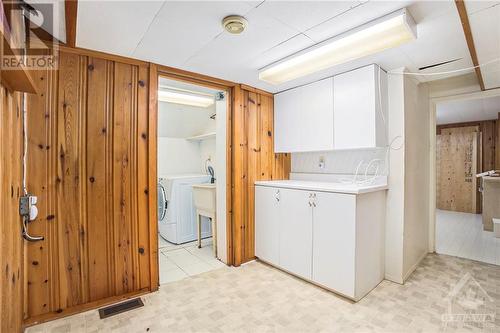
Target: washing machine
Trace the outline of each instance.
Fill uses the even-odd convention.
[[[169,242],[175,244],[180,244],[193,241],[197,239],[196,210],[194,204],[192,186],[194,184],[209,183],[211,178],[209,175],[197,174],[184,174],[182,175],[173,175],[161,176],[158,181],[158,227],[160,235]],[[202,238],[211,237],[211,224],[207,218],[203,217],[202,224]]]

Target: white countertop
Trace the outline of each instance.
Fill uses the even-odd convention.
[[[316,181],[306,180],[278,180],[274,181],[256,181],[255,186],[263,186],[285,188],[316,191],[325,192],[330,192],[352,194],[359,194],[383,190],[387,190],[389,186],[385,183],[381,184],[380,183],[370,184],[360,184],[352,183]]]

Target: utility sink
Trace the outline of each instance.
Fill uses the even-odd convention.
[[[215,215],[216,209],[216,185],[209,183],[205,183],[203,184],[196,184],[192,185],[193,191],[193,196],[195,208],[200,212],[205,213],[211,214]]]

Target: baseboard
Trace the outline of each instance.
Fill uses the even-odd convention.
[[[420,264],[423,259],[430,253],[426,251],[424,251],[419,258],[415,264],[410,268],[406,274],[404,274],[403,280],[403,284],[405,282],[416,269]]]

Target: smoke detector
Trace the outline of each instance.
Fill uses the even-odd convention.
[[[236,15],[226,16],[222,21],[222,24],[225,30],[232,34],[240,34],[244,31],[248,24],[248,22],[244,17]]]

